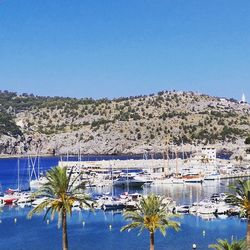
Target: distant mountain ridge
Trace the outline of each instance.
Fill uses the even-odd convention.
[[[250,104],[241,104],[233,99],[220,98],[192,92],[172,91],[161,91],[156,94],[145,95],[113,99],[114,100],[104,99],[95,100],[91,98],[82,99],[59,97],[44,97],[25,94],[19,95],[12,92],[0,91],[0,154],[34,154],[38,152],[42,154],[76,154],[80,152],[84,154],[107,154],[130,153],[141,153],[145,150],[159,152],[165,149],[167,144],[183,145],[187,148],[193,145],[201,145],[214,144],[223,146],[224,144],[241,145],[246,137],[250,135]]]

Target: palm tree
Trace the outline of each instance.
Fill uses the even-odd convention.
[[[143,197],[137,206],[137,209],[134,211],[128,211],[124,212],[124,216],[126,220],[132,220],[131,223],[121,228],[121,231],[129,230],[131,229],[138,228],[140,229],[139,234],[145,229],[149,230],[150,236],[150,250],[154,250],[154,234],[157,229],[165,236],[166,234],[166,229],[169,227],[174,229],[178,232],[180,225],[178,222],[172,221],[170,219],[174,215],[170,215],[167,208],[167,205],[163,203],[163,199],[158,196],[152,194],[147,197]]]
[[[246,243],[246,241],[245,240],[241,240],[237,241],[238,240],[232,240],[230,244],[227,240],[218,239],[217,242],[217,244],[213,244],[209,245],[209,248],[212,248],[216,250],[247,250]]]
[[[72,178],[72,169],[68,176],[66,168],[54,167],[47,172],[46,177],[47,181],[38,191],[34,193],[34,197],[41,196],[46,197],[45,201],[40,204],[31,210],[28,215],[28,218],[30,218],[36,213],[40,213],[46,209],[46,212],[44,216],[44,220],[50,212],[53,220],[55,213],[58,213],[59,220],[62,224],[62,238],[63,250],[68,250],[67,225],[67,214],[71,215],[74,202],[78,201],[82,208],[84,204],[90,207],[90,203],[91,199],[84,193],[85,183],[76,184],[79,179],[79,176]]]
[[[247,231],[247,245],[249,249],[250,247],[250,179],[248,180],[239,180],[236,186],[229,186],[234,190],[234,194],[228,194],[227,197],[227,202],[233,205],[236,205],[240,207],[242,212],[244,213],[247,218],[248,222]]]

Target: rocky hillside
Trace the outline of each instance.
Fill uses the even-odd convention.
[[[19,95],[4,90],[0,95],[0,154],[34,154],[38,151],[42,154],[76,154],[80,151],[85,154],[142,153],[145,149],[159,152],[166,149],[166,144],[183,145],[188,149],[192,145],[216,144],[223,147],[240,146],[250,133],[250,106],[246,104],[239,104],[235,99],[225,99],[189,92],[164,91],[146,96],[138,96],[111,100],[105,99],[96,100],[90,99],[79,99],[56,97],[42,97],[25,94]]]

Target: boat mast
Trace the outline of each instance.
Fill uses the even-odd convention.
[[[40,176],[40,158],[38,154],[37,158],[38,156],[38,180]]]
[[[165,177],[169,175],[169,158],[168,149],[169,151],[168,146],[168,140],[166,140],[166,152],[167,162],[167,166],[165,166],[164,170],[165,168]],[[165,164],[165,158],[164,160],[164,166]]]
[[[129,188],[128,175],[128,164],[127,166],[127,191],[129,194]]]
[[[18,186],[17,190],[20,191],[20,160],[18,156],[18,163],[17,161],[18,165]]]
[[[165,156],[165,152],[163,147],[163,151],[162,155],[163,159],[162,157],[163,161],[163,167],[162,171],[166,177],[166,169]]]
[[[31,181],[31,171],[30,162],[30,158],[28,154],[28,168],[29,180],[29,184]]]
[[[177,148],[175,148],[175,152],[176,164],[176,175],[177,177],[179,173],[178,170],[178,161]]]
[[[182,141],[182,159],[183,161],[185,157],[184,153],[183,140]]]
[[[112,197],[114,197],[114,189],[113,176],[113,166],[114,165],[110,164],[110,161],[109,163],[111,166],[111,172],[112,186]]]

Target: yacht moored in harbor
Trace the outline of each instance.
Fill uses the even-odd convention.
[[[146,182],[146,181],[141,179],[137,179],[133,176],[122,176],[117,179],[113,181],[113,185],[116,186],[120,186],[124,188],[128,186],[129,187],[142,187]]]

